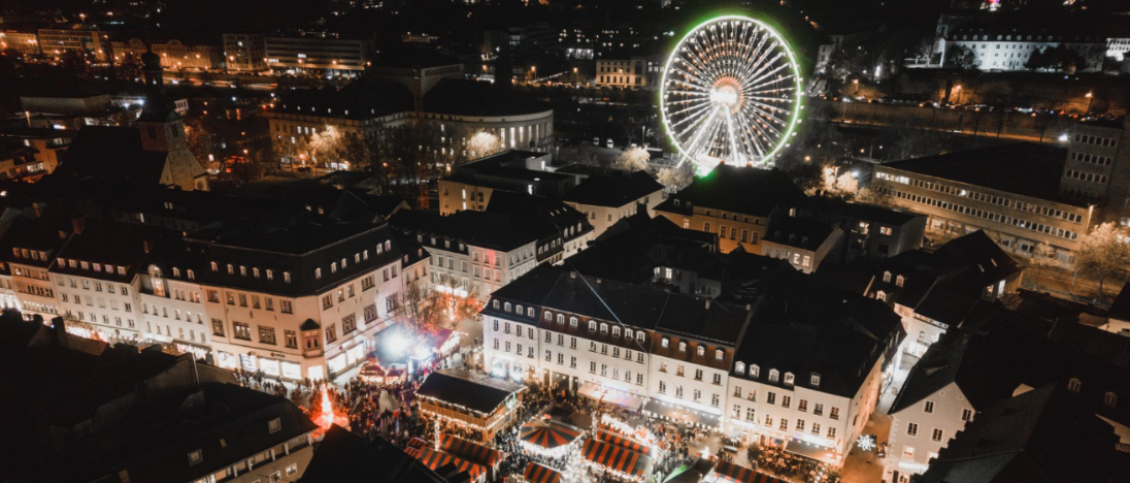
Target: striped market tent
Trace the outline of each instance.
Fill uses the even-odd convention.
[[[466,471],[470,474],[473,481],[478,481],[486,472],[486,468],[450,454],[429,449],[427,447],[415,448],[410,447],[404,451],[419,461],[429,468],[435,470],[449,463],[454,465],[459,472]]]
[[[575,441],[582,434],[579,430],[573,427],[551,422],[530,422],[523,425],[519,434],[520,439],[528,443],[548,449],[552,449],[569,444]]]
[[[652,447],[638,442],[632,439],[623,437],[611,432],[599,431],[597,434],[597,439],[609,443],[640,453],[644,455],[651,456]]]
[[[443,434],[441,441],[441,449],[446,452],[477,464],[489,467],[494,467],[498,465],[504,457],[503,453],[494,449],[460,438],[447,434]]]
[[[727,462],[719,462],[713,471],[717,476],[730,482],[739,483],[784,483],[784,481],[756,471]]]
[[[584,443],[583,457],[594,465],[601,466],[607,469],[642,479],[646,475],[650,465],[650,458],[637,452],[609,443],[590,439]]]
[[[409,448],[420,448],[429,447],[430,445],[428,442],[419,437],[415,437],[408,441],[407,446]]]
[[[526,468],[524,474],[525,480],[530,483],[561,483],[563,478],[561,473],[553,469],[531,461]]]

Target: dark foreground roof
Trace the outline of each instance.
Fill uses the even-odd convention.
[[[777,206],[795,206],[805,202],[807,196],[783,171],[736,167],[723,164],[704,176],[697,177],[690,185],[678,193],[671,196],[655,209],[663,211],[688,214],[693,210],[688,201],[695,206],[762,217],[768,216]]]
[[[315,453],[300,481],[304,483],[339,483],[363,481],[373,483],[445,483],[444,479],[421,463],[378,435],[372,443],[367,443],[340,426],[334,425],[326,433],[325,437]]]
[[[532,114],[552,111],[552,107],[527,94],[515,91],[499,85],[469,80],[443,79],[424,95],[424,110],[430,113],[450,115],[479,116],[499,116]]]
[[[431,373],[417,391],[418,395],[437,399],[442,402],[466,407],[482,413],[490,414],[511,396],[523,390],[524,386],[486,377],[479,377],[463,370],[448,370]]]
[[[86,126],[77,133],[72,142],[63,161],[52,175],[65,178],[85,178],[90,177],[128,181],[133,183],[147,185],[159,184],[165,165],[167,153],[149,152],[142,149],[140,132],[136,127]]]

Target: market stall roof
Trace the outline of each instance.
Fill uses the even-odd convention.
[[[689,464],[685,463],[675,468],[663,483],[700,483],[709,474],[714,467],[715,461],[711,459],[699,457],[693,463]]]
[[[709,413],[705,411],[688,408],[654,398],[649,398],[643,408],[643,412],[669,418],[673,420],[684,422],[695,423],[710,427],[715,427],[719,425],[721,421],[720,416]]]
[[[652,446],[647,445],[630,438],[623,437],[610,431],[598,431],[596,437],[598,440],[619,446],[642,454],[647,456],[651,456]]]
[[[421,438],[417,437],[414,437],[408,441],[407,446],[409,448],[424,448],[429,446],[429,443]]]
[[[740,466],[724,461],[718,463],[714,470],[714,475],[721,480],[737,483],[783,483],[783,480]]]
[[[433,470],[437,470],[446,465],[451,464],[460,472],[466,471],[471,475],[472,480],[476,480],[482,475],[486,473],[486,467],[471,462],[445,452],[431,450],[426,447],[420,448],[408,448],[405,452]]]
[[[635,395],[624,391],[592,383],[584,383],[580,388],[579,393],[584,396],[599,401],[611,403],[628,409],[634,411],[639,411],[644,404],[647,398],[642,396]]]
[[[504,456],[502,452],[449,434],[443,434],[441,440],[441,450],[480,465],[493,467],[500,463]]]
[[[650,458],[637,452],[608,443],[590,439],[584,444],[583,455],[586,460],[600,466],[626,474],[641,478],[645,477],[650,468]]]
[[[791,453],[808,458],[818,460],[824,462],[830,462],[834,461],[834,454],[831,448],[822,446],[797,439],[790,439],[785,446],[785,451]]]
[[[530,483],[561,483],[563,478],[561,473],[551,468],[531,461],[526,468],[524,474],[524,478]]]
[[[544,448],[551,449],[570,444],[577,440],[581,435],[581,431],[579,428],[554,421],[535,421],[524,424],[521,429],[519,436],[521,440]]]
[[[469,408],[482,414],[491,414],[511,396],[525,390],[524,386],[482,376],[478,376],[464,370],[444,370],[431,373],[417,391],[417,396],[433,398],[441,402]]]

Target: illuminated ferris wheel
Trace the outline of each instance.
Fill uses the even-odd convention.
[[[691,30],[678,44],[667,61],[661,86],[660,103],[664,127],[684,160],[694,162],[700,171],[710,170],[721,162],[739,166],[769,164],[793,134],[800,108],[801,79],[795,55],[785,40],[774,30],[758,20],[739,16],[725,16],[712,19]]]

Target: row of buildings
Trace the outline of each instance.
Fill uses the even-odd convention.
[[[1130,226],[1130,193],[1127,188],[1130,177],[1130,162],[1124,149],[1127,130],[1126,120],[1082,122],[1061,138],[1062,146],[1017,144],[893,162],[874,166],[872,188],[889,196],[894,205],[929,217],[928,231],[940,240],[984,229],[997,243],[1010,252],[1024,257],[1045,256],[1064,266],[1071,266],[1084,236],[1097,224],[1106,223]]]

